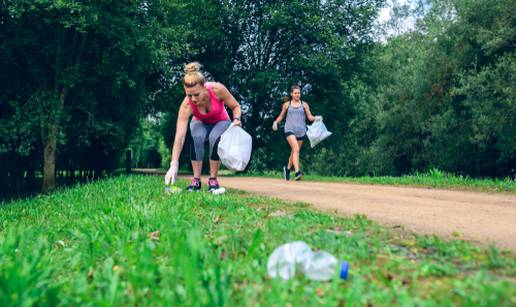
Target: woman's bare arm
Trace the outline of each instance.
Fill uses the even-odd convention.
[[[283,120],[288,109],[288,102],[285,102],[282,106],[281,112],[280,113],[278,117],[276,118],[275,122],[277,122],[279,124]]]
[[[308,104],[309,103],[303,102],[303,105],[307,119],[312,122],[315,121],[315,118],[311,112]]]
[[[179,158],[182,151],[185,139],[188,126],[188,122],[191,115],[192,115],[192,111],[186,96],[181,105],[178,113],[178,117],[176,127],[176,131],[172,151],[172,161],[179,161]]]
[[[223,84],[219,83],[217,83],[213,88],[214,92],[218,99],[224,101],[224,103],[227,107],[231,109],[233,115],[234,123],[237,121],[239,122],[236,124],[239,124],[241,120],[241,109],[240,105],[234,97],[230,92]]]

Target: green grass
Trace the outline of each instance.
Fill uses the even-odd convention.
[[[374,176],[352,177],[331,177],[308,174],[304,176],[303,180],[330,182],[338,182],[364,184],[406,186],[413,186],[418,187],[473,191],[486,192],[495,192],[516,193],[516,180],[511,178],[496,179],[488,178],[473,178],[462,176],[458,176],[434,169],[426,173],[417,173],[413,175],[397,176]],[[256,176],[272,178],[281,178],[282,174],[278,172],[268,172],[258,173],[249,173],[242,176]]]
[[[446,241],[430,236],[415,236],[397,228],[389,229],[379,226],[362,216],[343,218],[315,211],[302,204],[293,204],[232,191],[218,197],[207,193],[164,195],[161,177],[130,176],[114,178],[65,190],[51,195],[0,204],[0,306],[54,306],[73,305],[118,306],[123,305],[270,306],[348,305],[352,306],[377,305],[435,306],[452,305],[514,306],[516,302],[516,256],[493,247],[484,249],[459,240]],[[266,260],[275,247],[286,242],[302,239],[314,247],[326,250],[351,263],[350,277],[347,281],[313,282],[299,276],[286,282],[270,279],[266,272]]]

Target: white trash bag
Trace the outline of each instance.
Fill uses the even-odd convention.
[[[231,170],[240,171],[244,170],[250,159],[252,148],[252,137],[244,130],[238,126],[232,125],[221,135],[218,147],[218,154],[222,163]]]
[[[318,120],[313,123],[313,124],[308,126],[308,129],[306,134],[311,144],[311,148],[315,147],[316,145],[331,135],[332,133],[328,131],[322,120]]]

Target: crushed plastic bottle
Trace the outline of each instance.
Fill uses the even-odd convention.
[[[267,266],[269,275],[273,278],[279,277],[285,280],[289,279],[295,276],[296,272],[296,268],[299,269],[299,265],[303,260],[304,258],[308,258],[312,252],[309,246],[305,242],[297,241],[282,245],[275,249],[269,258]]]
[[[182,189],[176,186],[165,186],[165,194],[169,195],[172,194],[179,193],[183,190]]]
[[[339,272],[339,277],[342,279],[347,279],[349,267],[349,263],[346,261],[339,262],[336,257],[327,252],[323,251],[318,251],[314,253],[313,252],[312,256],[303,263],[303,271],[307,278],[313,280],[322,281],[326,281],[332,279],[337,271]]]
[[[313,252],[305,242],[301,241],[296,241],[282,245],[275,249],[269,258],[267,266],[269,276],[273,278],[280,278],[287,280],[295,276],[297,272],[304,274],[307,279],[319,281],[326,281],[332,279],[339,271],[339,277],[347,280],[349,268],[349,263],[345,261],[339,262],[334,256],[327,252],[323,251]]]

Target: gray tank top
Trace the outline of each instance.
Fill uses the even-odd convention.
[[[291,132],[297,137],[303,137],[306,133],[306,117],[303,104],[299,107],[295,107],[291,106],[291,102],[289,100],[289,104],[286,118],[286,122],[284,128],[285,133],[287,132]]]

